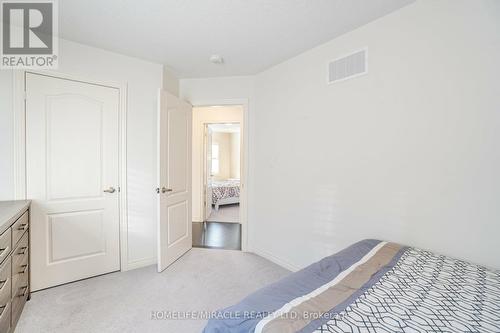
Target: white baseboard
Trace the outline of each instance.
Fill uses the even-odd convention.
[[[268,260],[276,264],[293,272],[300,270],[301,269],[297,266],[279,257],[274,255],[267,251],[261,249],[257,249],[253,247],[252,248],[251,252]]]
[[[140,268],[148,266],[155,265],[156,263],[156,258],[152,257],[154,258],[149,258],[141,259],[129,262],[128,263],[126,268],[122,269],[122,271],[125,271]]]

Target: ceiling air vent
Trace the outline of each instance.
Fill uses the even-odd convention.
[[[328,83],[332,83],[342,81],[362,75],[367,72],[367,49],[362,49],[364,50],[357,51],[353,53],[331,61],[328,65]]]

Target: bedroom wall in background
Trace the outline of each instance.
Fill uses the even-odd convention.
[[[212,144],[218,144],[219,148],[219,173],[215,174],[214,177],[215,180],[224,180],[230,178],[231,172],[231,150],[230,133],[226,133],[214,132],[212,136]]]
[[[59,45],[60,49],[59,67],[58,71],[83,78],[105,81],[114,81],[118,83],[127,83],[127,160],[128,182],[128,262],[131,267],[135,267],[154,263],[156,259],[156,194],[154,190],[156,186],[156,136],[157,102],[158,89],[162,86],[163,65],[152,63],[72,42],[61,40]],[[0,199],[13,199],[14,192],[12,179],[13,175],[13,157],[8,153],[13,144],[12,119],[12,75],[10,71],[0,70],[0,83],[2,87],[0,94],[0,115],[2,130],[0,134],[2,158],[0,164]]]
[[[230,133],[230,150],[231,148],[230,154],[231,158],[230,165],[230,178],[234,178],[239,179],[240,177],[240,169],[241,163],[240,165],[241,160],[240,151],[241,145],[240,134],[239,132],[237,133]]]
[[[215,175],[214,178],[216,180],[226,180],[230,178],[240,178],[240,134],[236,133],[214,132],[212,138],[213,144],[219,144],[219,149],[220,159],[219,157],[220,170],[219,174]]]
[[[254,250],[291,268],[300,268],[363,238],[378,238],[421,247],[500,269],[500,247],[497,242],[500,231],[500,33],[500,1],[426,1],[422,0],[276,66],[258,75],[255,83],[254,116],[252,144],[251,164],[255,169],[251,178],[249,216],[251,243]],[[368,75],[331,85],[325,84],[329,60],[368,47]]]

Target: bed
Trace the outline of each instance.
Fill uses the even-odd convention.
[[[212,195],[212,203],[215,207],[215,210],[218,211],[221,205],[235,204],[240,202],[239,198],[240,196],[240,181],[237,179],[229,179],[231,180],[217,181],[213,181],[209,186],[209,190]]]
[[[500,272],[483,267],[416,248],[377,240],[364,240],[345,249],[250,295],[236,305],[217,311],[204,329],[204,333],[234,333],[238,332],[275,333],[300,332],[304,333],[357,332],[500,332]]]

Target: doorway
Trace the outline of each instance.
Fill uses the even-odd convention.
[[[240,223],[240,219],[239,212],[240,204],[241,156],[240,123],[215,123],[205,125],[205,156],[206,164],[204,172],[204,183],[205,201],[204,222]]]
[[[193,108],[193,247],[199,247],[221,249],[241,250],[244,233],[243,226],[245,222],[242,208],[245,204],[244,186],[246,179],[243,174],[244,166],[243,152],[245,151],[243,136],[244,128],[244,108],[240,105],[200,107]]]

